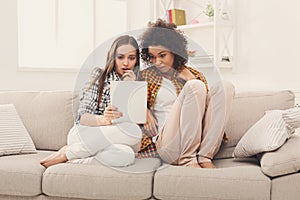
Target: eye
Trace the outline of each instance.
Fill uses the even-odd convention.
[[[130,56],[129,59],[133,61],[134,60],[137,58],[134,56]]]
[[[161,59],[162,58],[163,58],[167,55],[164,53],[159,55]]]
[[[119,54],[115,57],[118,59],[123,59],[124,57],[124,55],[120,54]]]
[[[152,61],[156,58],[152,55],[149,55],[149,60]]]

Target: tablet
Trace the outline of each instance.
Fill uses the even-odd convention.
[[[142,124],[146,123],[147,103],[147,82],[143,81],[111,81],[110,96],[111,94],[111,104],[116,107],[117,107],[120,112],[124,115],[120,118],[113,120],[113,123],[130,122],[136,123],[138,124]]]

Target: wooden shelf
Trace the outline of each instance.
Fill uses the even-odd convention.
[[[222,68],[227,69],[234,68],[236,59],[232,60],[232,59],[228,62],[222,61],[222,57],[226,56],[233,57],[235,56],[236,52],[235,13],[235,1],[233,0],[220,1],[214,0],[205,0],[201,1],[195,0],[154,0],[154,17],[167,19],[167,10],[175,8],[185,10],[187,21],[188,22],[195,20],[199,21],[201,23],[183,25],[177,26],[177,29],[182,31],[192,42],[190,43],[190,50],[197,50],[199,45],[201,45],[201,51],[210,52],[207,54],[212,54],[214,55],[203,57],[199,56],[190,57],[188,61],[210,67],[212,62],[218,68]],[[214,12],[213,20],[211,22],[208,17],[202,15],[205,8],[210,2],[213,2]]]
[[[205,28],[209,27],[213,28],[214,24],[214,22],[205,22],[207,23],[203,23],[191,24],[178,26],[177,28],[181,30],[193,29],[198,28]]]

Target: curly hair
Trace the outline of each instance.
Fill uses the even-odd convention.
[[[145,64],[151,64],[150,59],[149,51],[148,50],[149,46],[156,46],[160,45],[170,50],[174,55],[174,69],[180,71],[187,62],[188,59],[187,46],[188,43],[182,31],[178,30],[176,25],[173,23],[169,23],[161,19],[157,19],[157,22],[148,22],[148,27],[142,34],[139,38],[140,42],[141,52],[141,58]]]

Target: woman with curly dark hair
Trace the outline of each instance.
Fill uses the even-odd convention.
[[[224,136],[224,128],[228,118],[227,116],[234,94],[234,88],[231,83],[225,82],[221,83],[209,89],[205,76],[199,71],[186,65],[188,60],[187,47],[188,42],[183,33],[172,23],[168,23],[164,20],[158,19],[155,23],[149,22],[148,27],[140,37],[141,55],[143,62],[151,66],[141,71],[139,79],[148,82],[148,104],[147,121],[144,125],[144,133],[139,152],[140,157],[158,156],[164,161],[170,164],[202,168],[216,168],[211,160],[218,150]]]

